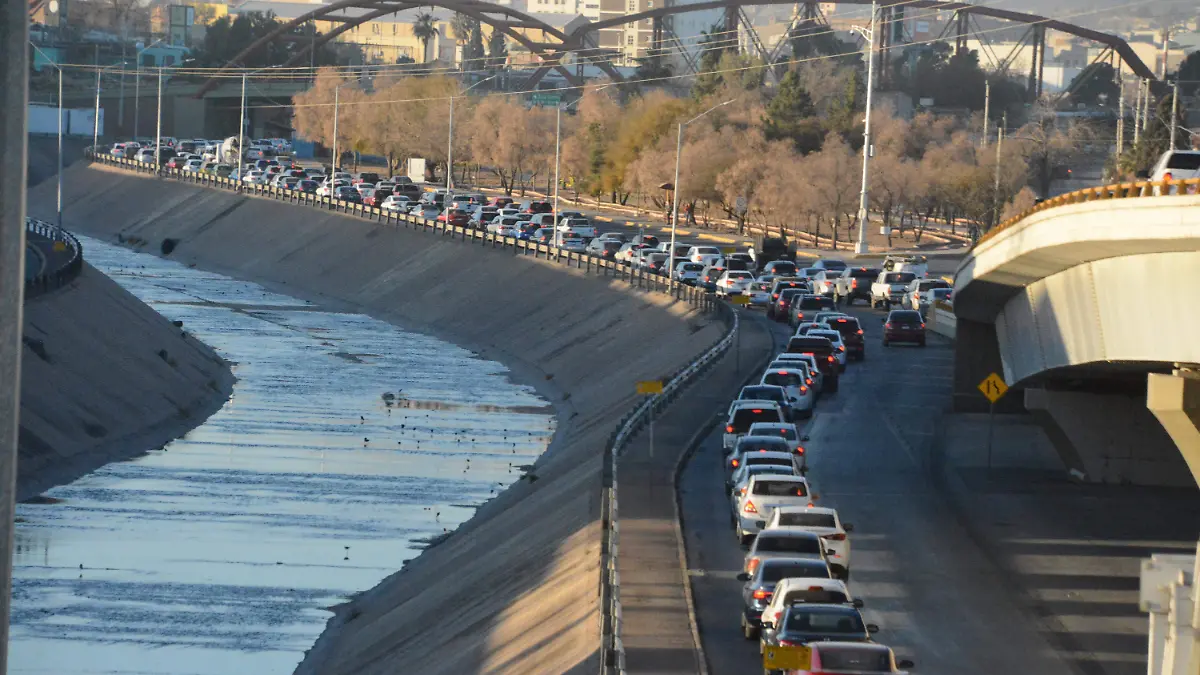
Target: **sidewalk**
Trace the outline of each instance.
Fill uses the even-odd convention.
[[[772,339],[766,322],[744,311],[741,324],[740,361],[729,352],[709,373],[685,391],[654,424],[653,451],[646,431],[635,438],[621,457],[618,465],[619,569],[623,623],[621,636],[625,647],[628,673],[706,673],[694,636],[676,511],[675,471],[687,450],[710,432],[717,415],[737,393],[744,381],[772,354]]]

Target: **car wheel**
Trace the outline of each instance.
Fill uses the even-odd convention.
[[[759,635],[759,628],[748,622],[744,615],[741,619],[741,625],[743,636],[746,640],[756,640]]]
[[[888,347],[889,345],[889,343],[887,339],[885,337],[882,342],[882,344],[884,347]]]
[[[921,339],[918,344],[920,348],[922,348],[926,347],[926,343],[925,339]]]

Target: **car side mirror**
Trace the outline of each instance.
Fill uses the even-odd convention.
[[[827,549],[824,553],[828,556],[836,556],[836,552],[832,549]]]
[[[896,665],[902,669],[910,669],[915,667],[914,661],[908,660],[899,660]]]
[[[873,634],[877,633],[880,629],[877,624],[867,624],[866,626],[868,633]]]
[[[737,580],[744,582],[750,581],[751,577],[749,573],[744,572],[737,574]]]
[[[856,608],[862,608],[866,605],[862,599],[854,599],[852,602],[852,606]]]
[[[844,531],[844,532],[848,533],[853,532],[854,528],[853,524],[845,523],[843,523],[842,527]]]

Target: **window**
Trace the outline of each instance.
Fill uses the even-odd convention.
[[[637,4],[636,0],[630,0],[628,6],[628,11],[632,13],[637,11]]]
[[[633,45],[634,43],[634,36],[632,33],[628,34],[627,33],[626,42],[627,40],[627,45]]]
[[[377,23],[372,23],[371,25],[373,34],[381,34],[381,26]]]

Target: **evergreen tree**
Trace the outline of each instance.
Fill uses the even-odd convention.
[[[508,54],[506,37],[499,29],[493,28],[488,40],[488,59],[490,68],[502,68],[506,63]]]
[[[803,154],[807,154],[820,148],[823,133],[815,116],[816,110],[810,95],[802,86],[798,75],[793,71],[789,71],[781,80],[777,93],[768,105],[763,120],[765,137],[769,140],[790,139],[797,151]]]
[[[478,69],[482,64],[485,57],[485,51],[483,41],[481,23],[477,20],[473,19],[468,35],[468,40],[465,50],[464,57],[466,61],[468,70]]]

